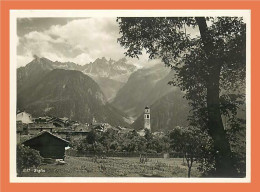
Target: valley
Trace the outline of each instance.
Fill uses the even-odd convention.
[[[17,69],[17,76],[18,80],[17,89],[17,105],[19,110],[28,112],[35,116],[46,116],[44,115],[66,117],[84,123],[91,123],[94,117],[99,122],[109,123],[113,126],[120,126],[132,128],[140,131],[143,127],[143,111],[146,106],[151,106],[152,126],[152,130],[161,131],[166,131],[177,125],[186,125],[187,121],[180,117],[187,116],[188,112],[187,102],[182,97],[183,95],[179,89],[167,84],[174,75],[172,71],[161,64],[157,64],[152,66],[139,69],[124,58],[117,61],[109,60],[105,58],[98,59],[92,63],[81,66],[71,62],[67,62],[63,63],[35,56],[35,59],[23,67]]]

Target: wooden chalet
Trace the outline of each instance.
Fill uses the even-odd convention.
[[[47,131],[42,131],[37,135],[23,142],[23,143],[25,146],[29,146],[31,148],[39,151],[41,156],[45,158],[62,159],[64,159],[65,153],[65,147],[69,146],[69,142],[66,140],[56,136],[51,133]]]

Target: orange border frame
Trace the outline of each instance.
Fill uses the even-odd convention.
[[[58,191],[69,192],[73,191],[82,192],[87,190],[94,191],[120,192],[145,191],[153,192],[162,191],[166,192],[175,190],[185,192],[205,192],[234,191],[238,192],[251,191],[257,191],[260,187],[257,178],[260,177],[260,156],[257,152],[257,147],[260,143],[259,134],[260,130],[257,126],[260,120],[257,116],[260,100],[256,99],[260,97],[260,91],[257,90],[257,82],[260,78],[259,74],[260,60],[257,56],[258,52],[257,47],[260,43],[260,28],[258,20],[260,17],[260,1],[255,1],[238,0],[236,1],[196,1],[192,0],[178,1],[152,1],[154,0],[142,1],[76,1],[61,0],[51,1],[25,1],[21,0],[13,1],[2,0],[0,3],[1,11],[1,53],[0,57],[1,61],[0,71],[1,91],[0,100],[1,98],[1,107],[0,120],[1,126],[0,133],[1,151],[0,166],[1,174],[0,189],[4,192],[32,192]],[[251,15],[251,82],[252,89],[251,92],[251,142],[251,183],[190,183],[156,184],[136,183],[132,184],[118,183],[32,183],[10,183],[9,180],[9,100],[10,95],[9,88],[9,11],[10,9],[251,9]]]

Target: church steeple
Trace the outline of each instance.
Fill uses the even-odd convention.
[[[145,108],[144,115],[144,129],[147,129],[151,131],[151,127],[150,120],[151,116],[150,115],[150,109],[147,105]]]

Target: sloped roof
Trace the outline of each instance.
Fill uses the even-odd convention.
[[[65,122],[66,121],[70,120],[68,119],[70,118],[64,117],[62,118],[58,118]]]
[[[25,144],[36,139],[37,139],[42,136],[46,134],[50,135],[50,136],[55,138],[61,141],[62,142],[63,142],[68,145],[69,145],[69,141],[68,141],[57,136],[53,134],[48,131],[42,131],[33,137],[23,142],[23,144]]]

